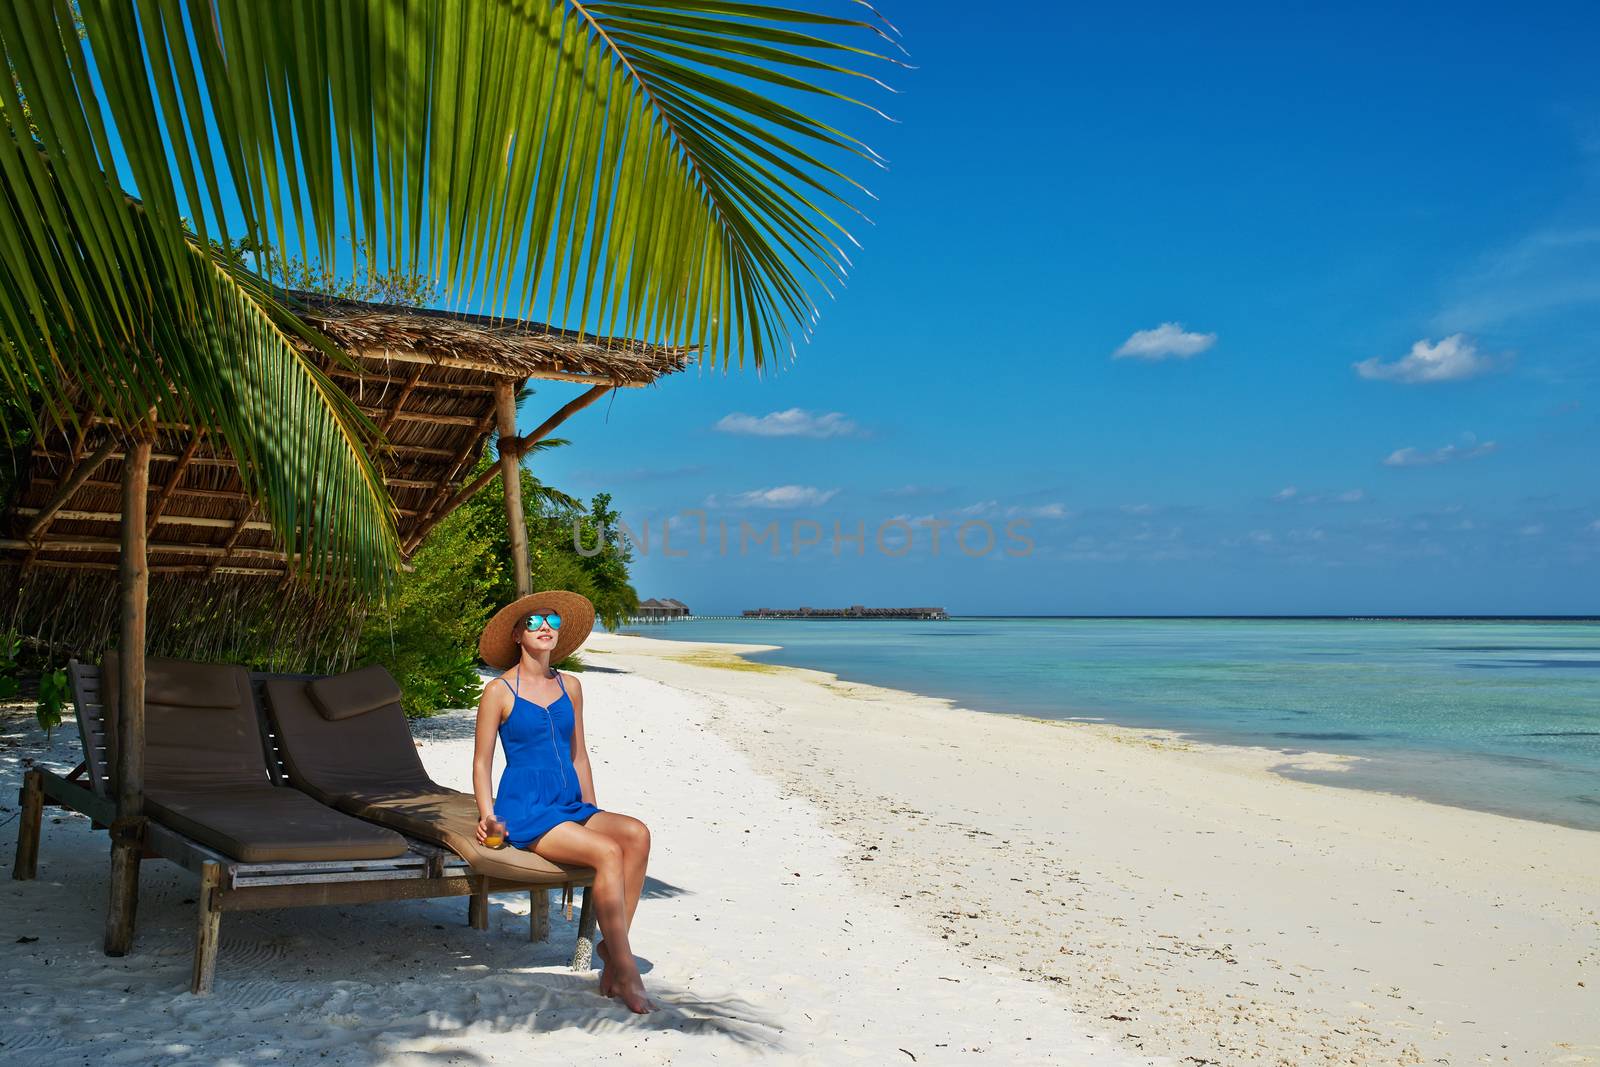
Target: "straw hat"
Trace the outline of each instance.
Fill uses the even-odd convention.
[[[552,666],[577,650],[592,631],[595,615],[594,607],[589,599],[578,593],[562,590],[548,590],[527,595],[500,609],[490,620],[482,632],[479,645],[479,657],[490,666],[506,670],[518,663],[520,652],[515,637],[515,628],[519,619],[531,613],[557,613],[561,618],[561,625],[557,631],[557,639],[549,660]]]

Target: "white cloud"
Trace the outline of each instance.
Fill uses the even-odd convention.
[[[1366,499],[1364,490],[1357,488],[1335,493],[1304,493],[1294,486],[1288,486],[1274,494],[1271,499],[1274,503],[1331,504],[1356,504]]]
[[[1154,329],[1136,331],[1114,352],[1114,358],[1134,358],[1148,360],[1161,360],[1171,358],[1188,359],[1212,347],[1217,339],[1217,334],[1186,331],[1179,323],[1166,322]]]
[[[859,427],[842,413],[836,412],[817,414],[798,407],[761,416],[733,413],[723,417],[713,427],[718,431],[743,435],[771,437],[798,436],[820,438],[860,435]]]
[[[714,495],[707,498],[706,507],[747,507],[788,508],[823,505],[839,492],[838,488],[828,489],[797,485],[786,485],[746,491],[723,498]]]
[[[1458,333],[1444,338],[1435,344],[1425,339],[1416,341],[1407,355],[1393,362],[1384,363],[1375,357],[1352,364],[1361,378],[1394,381],[1410,384],[1429,384],[1467,379],[1487,372],[1493,368],[1494,360],[1479,353],[1474,343],[1463,334]]]
[[[1518,531],[1524,536],[1535,536],[1542,535],[1545,531],[1545,527],[1543,524],[1536,523],[1523,526]]]
[[[1591,522],[1587,527],[1590,532],[1600,533],[1600,518]]]
[[[1053,502],[1037,505],[1011,505],[1002,507],[997,500],[991,499],[977,502],[954,510],[953,514],[960,516],[994,518],[1002,517],[1011,518],[1040,518],[1061,519],[1070,518],[1072,514],[1061,502]]]
[[[1431,466],[1456,461],[1476,458],[1496,452],[1499,447],[1495,441],[1477,443],[1469,434],[1465,443],[1460,445],[1454,444],[1431,450],[1424,450],[1413,447],[1398,448],[1383,460],[1384,466],[1399,467]]]

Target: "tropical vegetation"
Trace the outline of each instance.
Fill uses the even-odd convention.
[[[0,5],[0,45],[14,88],[0,106],[0,416],[39,432],[95,416],[131,437],[164,420],[206,427],[228,444],[286,551],[310,577],[369,590],[384,587],[397,565],[393,509],[370,457],[378,432],[305,353],[322,342],[299,322],[271,281],[215,250],[279,248],[307,261],[435,279],[446,301],[699,348],[703,359],[761,366],[811,327],[817,290],[844,276],[853,204],[864,193],[850,171],[878,158],[833,118],[858,102],[842,86],[870,81],[858,68],[886,60],[893,32],[863,5],[861,17],[717,0],[282,0],[18,0]]]

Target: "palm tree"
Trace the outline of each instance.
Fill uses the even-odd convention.
[[[699,348],[702,360],[764,364],[813,324],[814,292],[845,276],[846,219],[861,188],[846,170],[879,159],[860,140],[784,101],[807,97],[830,113],[860,103],[838,87],[867,76],[854,66],[888,58],[852,40],[883,48],[895,32],[863,4],[861,18],[723,0],[14,0],[0,5],[0,43],[15,89],[0,101],[0,401],[0,412],[26,410],[33,430],[70,426],[87,411],[134,437],[159,421],[181,421],[214,431],[231,449],[289,554],[312,576],[371,585],[391,571],[397,553],[392,508],[369,454],[377,432],[295,343],[321,344],[265,284],[217,249],[271,247],[371,271],[422,272],[441,281],[446,298],[578,327]]]

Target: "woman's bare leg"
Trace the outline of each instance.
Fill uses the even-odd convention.
[[[533,851],[549,860],[591,867],[595,872],[594,891],[598,921],[605,940],[612,943],[608,971],[615,970],[608,995],[619,996],[634,1013],[647,1013],[655,1008],[647,997],[628,940],[627,874],[622,846],[613,838],[574,822],[564,822],[548,831],[535,843]]]
[[[593,815],[584,826],[615,840],[623,850],[624,857],[626,910],[627,922],[625,929],[631,933],[631,925],[642,891],[650,850],[650,832],[644,823],[632,817],[610,812],[603,812]],[[600,991],[609,997],[614,991],[612,960],[609,942],[610,935],[607,931],[607,938],[596,945],[596,951],[604,963]]]
[[[650,830],[643,822],[633,817],[611,812],[600,812],[591,817],[584,826],[615,840],[623,850],[626,876],[627,921],[629,930],[641,896],[647,868],[651,844]]]

